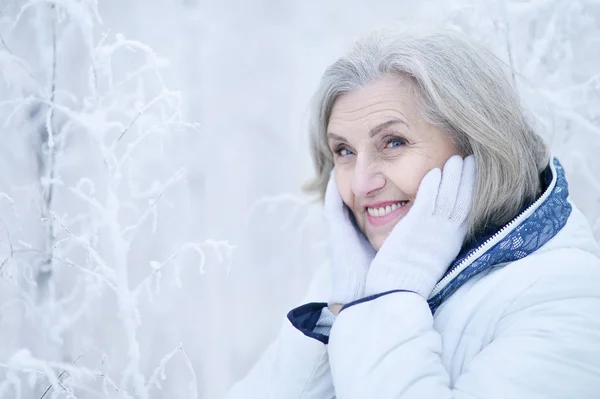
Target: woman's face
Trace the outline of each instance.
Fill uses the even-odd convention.
[[[328,126],[328,142],[334,157],[335,179],[343,201],[352,211],[359,227],[376,250],[380,249],[384,241],[393,228],[406,214],[412,205],[422,178],[433,168],[442,168],[449,157],[458,154],[448,134],[424,120],[418,111],[411,87],[411,83],[408,79],[396,76],[387,76],[364,86],[360,90],[342,95],[334,103]]]

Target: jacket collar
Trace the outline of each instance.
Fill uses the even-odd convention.
[[[463,248],[458,257],[453,261],[445,275],[435,287],[428,301],[433,313],[441,304],[446,299],[472,277],[493,266],[498,264],[516,261],[527,256],[540,248],[556,235],[565,225],[573,208],[568,201],[568,186],[562,166],[555,157],[542,174],[543,182],[546,188],[543,194],[532,204],[524,208],[515,219],[494,232],[484,233],[477,241],[476,245]]]

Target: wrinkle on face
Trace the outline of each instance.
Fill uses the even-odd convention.
[[[339,191],[345,204],[350,208],[359,227],[375,248],[379,249],[394,226],[399,220],[384,226],[375,227],[369,221],[364,205],[370,203],[381,201],[408,200],[414,202],[419,185],[426,173],[435,168],[441,168],[449,157],[458,153],[448,133],[427,122],[419,112],[412,84],[408,78],[396,75],[388,75],[366,85],[357,91],[344,94],[337,99],[333,106],[328,125],[328,132],[343,137],[353,155],[341,156],[334,154],[335,176]],[[373,137],[368,134],[372,128],[392,119],[399,119],[406,123],[394,123]],[[405,138],[406,144],[401,146],[385,147],[386,137],[393,137]],[[340,141],[329,138],[330,147],[333,151]]]

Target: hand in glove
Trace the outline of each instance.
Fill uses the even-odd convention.
[[[333,169],[326,190],[324,209],[328,221],[332,267],[332,290],[329,305],[343,305],[364,297],[365,282],[369,266],[375,255],[375,250],[364,235],[356,226],[351,210],[345,205],[339,193],[335,179]],[[335,310],[330,306],[333,312],[337,313],[340,307],[334,306]]]
[[[474,158],[470,156],[463,160],[460,156],[453,156],[446,163],[442,172],[439,168],[431,170],[422,180],[413,205],[404,218],[397,223],[372,262],[367,275],[365,290],[365,297],[393,290],[406,290],[415,292],[427,299],[436,284],[442,277],[451,263],[459,253],[467,233],[467,219],[471,206],[476,174]]]

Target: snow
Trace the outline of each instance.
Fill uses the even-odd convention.
[[[314,270],[326,260],[327,250],[320,204],[299,189],[312,173],[306,130],[307,106],[321,73],[364,32],[390,22],[416,21],[459,29],[479,39],[516,70],[514,80],[538,130],[547,138],[566,169],[574,202],[583,210],[600,240],[600,85],[600,4],[592,0],[570,0],[408,1],[252,2],[233,0],[218,2],[147,0],[4,0],[0,6],[0,340],[0,398],[167,398],[216,398],[247,371],[277,334],[283,315],[303,297]]]

